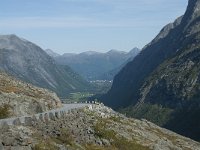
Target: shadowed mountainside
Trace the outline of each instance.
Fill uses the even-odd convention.
[[[106,104],[114,108],[127,107],[129,108],[121,111],[131,116],[139,118],[146,118],[158,124],[166,127],[184,135],[191,137],[197,140],[200,140],[199,128],[200,124],[199,118],[200,114],[200,100],[199,102],[200,94],[200,36],[200,0],[189,0],[187,9],[184,15],[180,17],[173,23],[171,23],[164,27],[155,39],[145,47],[143,49],[139,55],[131,62],[126,65],[115,78],[111,89],[102,99]]]
[[[74,72],[71,68],[67,66],[57,65],[53,59],[43,50],[38,46],[28,41],[18,37],[15,35],[0,35],[0,70],[8,73],[20,79],[38,86],[49,89],[56,92],[60,96],[62,97],[67,95],[71,92],[77,92],[84,91],[91,88],[91,85]]]

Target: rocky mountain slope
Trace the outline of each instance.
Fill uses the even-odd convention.
[[[200,140],[200,124],[199,120],[200,112],[200,100],[199,102],[200,94],[200,43],[200,0],[189,0],[187,9],[184,15],[180,17],[173,23],[171,23],[164,27],[156,38],[142,50],[142,52],[131,62],[125,66],[115,78],[111,89],[106,96],[102,98],[106,104],[115,108],[132,105],[133,106],[128,108],[123,111],[132,116],[140,118],[146,118],[158,124],[166,127],[184,135],[191,137],[197,140]]]
[[[56,96],[56,94],[49,91],[45,89],[39,88],[23,82],[15,79],[12,77],[4,73],[0,73],[0,119],[10,117],[27,115],[31,115],[42,112],[57,108],[62,106],[60,99]]]
[[[139,52],[140,51],[138,48],[134,48],[129,53],[115,50],[110,50],[109,52],[105,53],[100,53],[91,51],[85,52],[79,54],[67,53],[61,56],[54,57],[54,58],[58,64],[64,65],[68,65],[83,77],[89,81],[94,80],[113,80],[114,75],[118,72],[120,67],[127,61],[134,58]],[[116,69],[118,71],[110,72],[112,73],[109,72]]]
[[[8,73],[20,79],[33,84],[40,87],[47,88],[56,92],[60,96],[67,96],[70,92],[83,91],[90,87],[89,83],[84,80],[67,66],[57,65],[53,59],[48,55],[47,56],[46,52],[36,45],[28,41],[18,37],[15,35],[0,35],[0,70]]]
[[[200,144],[188,138],[183,137],[168,130],[159,127],[154,124],[149,122],[145,120],[129,119],[122,115],[115,112],[111,109],[102,105],[92,105],[87,107],[79,109],[74,110],[60,118],[53,118],[50,120],[32,122],[30,125],[23,126],[23,124],[19,125],[10,126],[6,125],[0,127],[0,148],[10,149],[31,150],[73,150],[77,149],[84,150],[150,150],[167,150],[171,149],[178,150],[200,150]]]

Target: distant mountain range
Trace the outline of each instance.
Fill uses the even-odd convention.
[[[78,54],[72,53],[67,53],[60,56],[59,56],[52,51],[46,51],[47,53],[55,59],[58,64],[63,65],[67,65],[69,66],[87,80],[89,81],[94,80],[113,80],[114,74],[115,76],[118,72],[128,61],[133,59],[140,51],[138,48],[134,48],[129,52],[120,51],[116,50],[111,50],[106,53],[101,53],[93,51],[89,51]]]
[[[90,84],[73,71],[70,67],[62,65],[57,65],[53,59],[43,50],[38,46],[24,39],[20,38],[15,35],[0,35],[0,70],[8,73],[20,79],[38,86],[41,87],[50,89],[56,92],[60,96],[65,96],[72,92],[78,92],[88,90],[91,86]]]
[[[154,40],[145,47],[143,49],[140,54],[136,56],[134,60],[129,63],[115,76],[111,90],[101,98],[104,103],[116,109],[127,107],[121,111],[133,117],[144,118],[182,134],[197,140],[200,140],[200,118],[199,120],[200,112],[200,0],[190,0],[187,9],[184,15],[180,17],[173,23],[171,23],[164,27]]]

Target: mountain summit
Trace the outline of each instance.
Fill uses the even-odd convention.
[[[184,135],[199,140],[200,138],[199,128],[200,124],[198,117],[200,116],[200,103],[199,99],[200,87],[200,15],[200,0],[190,0],[185,14],[177,19],[174,23],[171,23],[164,27],[154,40],[144,47],[140,54],[131,62],[126,65],[115,77],[111,90],[105,96],[101,97],[106,104],[115,108],[125,107],[130,106],[124,111],[132,116],[140,118],[145,118],[150,120]]]

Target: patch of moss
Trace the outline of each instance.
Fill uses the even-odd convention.
[[[10,115],[10,111],[9,111],[11,106],[7,104],[3,104],[5,105],[0,106],[0,119],[8,118]]]
[[[102,120],[98,122],[97,122],[95,126],[94,127],[95,135],[99,137],[100,138],[109,140],[111,144],[109,148],[111,149],[124,150],[148,150],[150,149],[146,147],[137,143],[137,142],[133,140],[129,140],[124,137],[120,136],[118,136],[116,132],[114,130],[110,129],[109,128],[109,124],[106,123],[106,121]]]
[[[122,123],[121,120],[121,118],[117,116],[112,116],[109,118],[115,122]]]
[[[122,138],[116,138],[113,143],[113,144],[117,149],[122,150],[149,150],[149,148],[141,145],[139,144],[135,141],[130,141],[126,139],[121,137]]]
[[[41,143],[36,144],[33,148],[33,150],[59,150],[59,148],[54,145],[53,142],[53,140],[52,142],[49,138],[48,140],[43,140],[39,142]]]
[[[100,138],[105,138],[106,139],[113,140],[114,138],[115,136],[116,138],[116,133],[112,130],[105,130],[106,128],[106,122],[102,121],[101,121],[97,123],[96,124],[94,127],[95,135]]]
[[[91,144],[88,144],[84,146],[86,150],[112,150],[110,149],[115,150],[117,149],[111,146],[103,146],[105,147]]]
[[[63,129],[62,128],[61,133],[60,135],[56,137],[52,137],[56,143],[57,143],[73,146],[74,144],[74,139],[71,134],[67,129]]]

